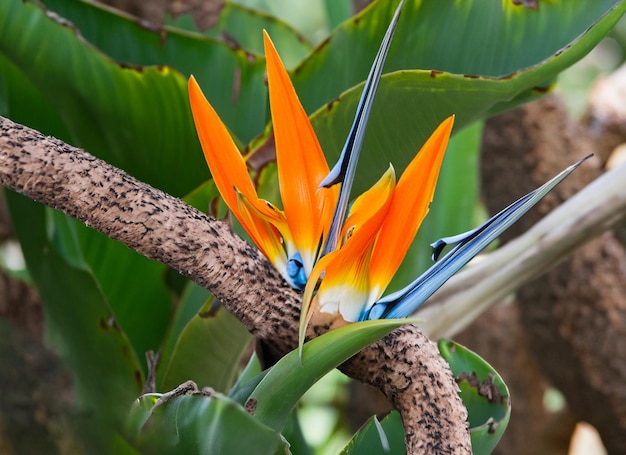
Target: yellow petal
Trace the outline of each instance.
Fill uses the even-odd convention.
[[[302,257],[307,275],[312,269],[320,243],[328,231],[338,195],[338,188],[318,188],[319,184],[328,173],[329,169],[317,138],[306,113],[301,105],[294,88],[276,50],[267,33],[263,32],[267,65],[269,96],[276,147],[280,189],[283,207],[294,241]]]
[[[348,232],[352,231],[362,225],[366,220],[372,216],[372,212],[383,205],[390,196],[390,192],[395,185],[395,172],[393,166],[390,164],[389,168],[383,176],[368,190],[357,197],[350,208],[350,213],[345,222],[341,234],[341,238],[345,238]]]
[[[314,293],[316,290],[322,275],[325,270],[326,266],[332,258],[333,252],[321,258],[315,265],[308,277],[303,296],[302,303],[299,325],[299,350],[300,358],[302,355],[302,347],[304,343],[306,335],[306,329],[310,321],[312,316],[317,309],[314,299]]]
[[[305,288],[300,325],[300,342],[303,343],[306,327],[314,311],[339,312],[346,321],[356,321],[368,299],[370,286],[369,281],[370,257],[374,241],[391,204],[395,181],[395,175],[391,166],[377,183],[369,190],[361,196],[357,206],[363,208],[349,218],[354,222],[352,232],[340,248],[323,257],[318,261],[310,275]]]
[[[429,206],[432,201],[441,165],[452,129],[455,116],[451,116],[442,122],[426,142],[417,155],[408,166],[398,181],[388,213],[379,233],[373,250],[370,268],[370,274],[373,294],[372,300],[378,299],[399,267],[423,220],[428,212]]]

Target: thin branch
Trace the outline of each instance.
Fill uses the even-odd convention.
[[[192,208],[180,200],[140,182],[121,171],[81,150],[0,117],[0,184],[63,212],[148,257],[166,264],[212,292],[251,332],[281,355],[293,350],[297,345],[300,298],[261,255],[229,230],[228,226]],[[409,454],[471,454],[466,410],[457,393],[457,386],[445,361],[439,356],[437,347],[414,326],[405,326],[365,349],[342,366],[342,371],[354,378],[379,388],[401,414],[405,428],[407,448]],[[318,334],[324,327],[313,328]]]

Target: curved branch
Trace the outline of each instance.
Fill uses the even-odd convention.
[[[114,167],[76,148],[0,117],[0,184],[65,213],[150,258],[166,264],[212,292],[251,332],[280,354],[286,354],[297,346],[300,296],[287,285],[276,271],[259,253],[230,231],[228,226],[194,209],[180,200],[140,182]],[[405,326],[366,348],[341,367],[350,376],[379,388],[401,414],[405,428],[408,453],[433,454],[471,454],[466,410],[457,393],[457,387],[447,365],[439,355],[437,347],[414,326]]]

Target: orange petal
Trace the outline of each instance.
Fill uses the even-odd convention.
[[[328,173],[329,169],[315,133],[276,50],[267,33],[263,32],[267,65],[269,96],[276,147],[280,189],[285,214],[295,243],[302,256],[307,275],[312,269],[320,242],[329,229],[338,193],[338,188],[318,189],[320,183]]]
[[[254,242],[270,261],[277,260],[278,251],[276,234],[266,222],[257,218],[251,214],[249,210],[242,212],[238,194],[239,191],[252,205],[264,204],[259,201],[253,184],[248,173],[248,169],[242,156],[225,126],[202,92],[195,78],[191,75],[188,86],[191,109],[199,138],[205,158],[219,192],[229,208]]]
[[[204,154],[207,163],[217,187],[231,211],[237,216],[237,197],[235,188],[250,198],[256,198],[256,193],[248,172],[244,159],[231,137],[229,132],[213,108],[206,99],[195,78],[191,75],[188,85],[190,104],[197,132]]]
[[[423,220],[428,212],[434,193],[441,165],[452,129],[455,116],[451,116],[442,122],[426,142],[417,155],[408,166],[401,177],[396,187],[389,211],[378,235],[374,248],[370,269],[370,275],[372,282],[373,299],[376,300],[380,296],[399,267]]]
[[[286,273],[287,257],[282,239],[289,241],[289,232],[283,212],[268,202],[260,199],[250,199],[242,193],[237,192],[240,221],[243,225],[244,221],[248,227],[246,230],[261,251],[274,266],[278,270],[288,279]]]

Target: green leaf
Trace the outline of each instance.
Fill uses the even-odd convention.
[[[140,392],[143,385],[143,376],[138,360],[128,339],[118,325],[98,282],[90,272],[77,267],[62,256],[46,231],[47,220],[51,220],[52,211],[15,193],[7,192],[7,199],[15,229],[21,243],[25,259],[32,277],[40,291],[44,305],[49,341],[60,353],[64,363],[72,373],[83,422],[91,431],[97,426],[98,430],[91,433],[99,440],[96,444],[106,448],[111,442],[110,438],[115,425],[125,414],[128,407]]]
[[[160,263],[150,260],[120,243],[112,241],[102,234],[59,212],[52,212],[51,219],[48,228],[51,232],[54,243],[64,260],[76,267],[86,271],[92,275],[111,308],[117,324],[131,342],[138,358],[143,359],[147,350],[157,351],[161,344],[172,312],[172,301],[165,282],[167,267]]]
[[[191,380],[197,383],[200,387],[209,386],[218,392],[225,392],[231,388],[240,369],[240,361],[252,339],[246,328],[233,316],[211,297],[206,302],[204,306],[185,327],[176,339],[176,344],[171,354],[163,359],[165,370],[159,390],[167,390],[175,387],[187,380]]]
[[[252,393],[247,402],[255,405],[254,416],[265,424],[280,431],[284,425],[288,416],[304,393],[323,376],[365,347],[400,326],[411,323],[407,318],[402,320],[382,320],[353,323],[331,331],[304,344],[301,359],[297,349],[284,356],[277,364],[272,367]]]
[[[613,7],[619,19],[625,8],[624,1],[600,0],[592,3],[562,2],[543,2],[540,8],[533,10],[507,1],[489,2],[478,0],[448,3],[444,7],[439,0],[410,0],[405,3],[397,28],[395,38],[387,59],[386,68],[388,72],[410,69],[435,70],[462,75],[504,77],[548,60],[584,33],[605,35],[616,21],[605,17],[601,22],[593,24]],[[338,94],[353,87],[365,79],[398,1],[376,2],[335,30],[327,43],[312,54],[293,72],[295,84],[305,108],[310,112],[335,99]],[[578,59],[590,50],[576,42],[574,46]],[[556,73],[527,87],[525,91],[553,77]]]
[[[175,397],[156,409],[152,408],[161,395],[155,394],[144,396],[136,401],[127,420],[126,429],[127,436],[134,446],[139,448],[142,454],[214,454],[218,453],[229,454],[287,454],[289,445],[280,434],[264,425],[244,410],[239,404],[216,392],[210,396],[196,395]]]
[[[263,84],[264,65],[262,60],[250,58],[245,52],[232,50],[226,44],[198,35],[170,34],[162,47],[160,35],[142,28],[130,20],[93,7],[85,12],[84,21],[91,19],[93,28],[101,39],[120,52],[119,61],[128,62],[136,54],[152,64],[171,64],[186,75],[165,66],[136,67],[112,60],[83,39],[76,29],[52,15],[47,15],[38,5],[18,0],[0,1],[0,53],[26,77],[23,81],[12,78],[9,92],[18,93],[36,87],[61,120],[72,137],[70,142],[127,171],[139,179],[177,196],[185,195],[206,180],[209,176],[191,119],[186,88],[188,74],[193,71],[223,119],[245,142],[260,132],[266,122],[266,90]],[[72,10],[86,7],[82,2],[60,2]],[[40,107],[32,104],[29,109],[36,111]],[[34,96],[27,96],[24,101],[30,101]]]
[[[160,153],[172,155],[171,160],[187,156],[189,168],[199,164],[202,156],[189,111],[186,84],[187,79],[192,73],[201,85],[205,94],[224,122],[241,142],[246,143],[262,131],[267,121],[267,93],[264,81],[265,62],[263,58],[252,55],[245,49],[233,47],[223,40],[170,28],[155,31],[142,26],[135,18],[129,17],[92,2],[57,0],[45,0],[46,6],[61,16],[70,20],[84,38],[101,52],[96,52],[80,38],[75,42],[76,38],[69,35],[61,38],[77,52],[75,57],[83,68],[76,68],[76,78],[83,80],[84,65],[104,78],[113,78],[115,94],[121,88],[131,88],[135,78],[149,69],[145,66],[169,67],[160,69],[167,73],[173,71],[180,90],[176,95],[182,98],[182,104],[159,102],[161,108],[146,118],[146,113],[155,103],[140,92],[126,102],[116,99],[117,109],[130,109],[129,116],[138,116],[134,122],[149,123],[154,128],[164,127],[169,140],[178,140],[173,144],[160,144],[149,137],[139,137],[157,147]],[[168,93],[171,88],[161,82],[153,87],[153,96],[175,96]],[[113,61],[113,67],[95,62],[94,52],[102,59],[101,51]],[[172,178],[181,179],[181,175],[164,166],[161,170],[168,169]],[[52,54],[48,65],[56,65],[59,58]],[[194,180],[194,185],[177,195],[185,194],[203,180]],[[120,74],[117,67],[132,74]],[[280,37],[290,36],[287,32],[281,31]],[[196,155],[191,152],[200,153],[200,158],[195,162]],[[132,101],[144,103],[133,105]],[[129,143],[126,150],[132,150]],[[135,128],[143,126],[131,124]],[[209,175],[205,171],[204,180]]]
[[[326,0],[310,0],[304,1],[282,0],[275,0],[271,1],[263,0],[233,0],[233,2],[278,18],[286,23],[290,24],[294,29],[299,31],[308,41],[316,45],[326,38],[330,30],[331,26],[326,5]],[[345,3],[346,0],[334,0],[338,3]]]
[[[67,141],[71,138],[70,133],[56,113],[56,109],[52,104],[43,94],[36,85],[29,80],[20,67],[16,65],[8,58],[0,52],[0,115],[10,118],[16,122],[27,125],[47,135],[53,135],[58,138]]]
[[[389,444],[389,451],[384,450],[384,449],[376,422],[376,416],[371,417],[358,431],[340,453],[343,455],[378,455],[383,453],[387,455],[402,455],[406,454],[406,448],[404,442],[404,430],[400,416],[397,411],[393,411],[386,416],[379,424],[382,429]]]
[[[161,384],[168,364],[183,331],[187,326],[198,314],[211,295],[209,291],[190,281],[187,281],[177,304],[169,325],[167,333],[162,343],[158,369],[157,370],[157,384]]]
[[[113,440],[113,448],[110,453],[117,455],[143,455],[138,450],[130,445],[128,441],[118,434],[116,433]]]
[[[299,455],[313,455],[314,451],[309,446],[306,441],[301,427],[297,410],[293,411],[288,419],[282,431],[282,433],[285,438],[290,444],[290,452]]]
[[[539,63],[502,78],[479,76],[468,77],[461,74],[419,70],[404,70],[382,75],[369,124],[361,157],[363,165],[359,168],[358,179],[355,183],[355,191],[362,191],[376,181],[382,169],[386,169],[388,162],[392,162],[399,174],[441,121],[450,115],[455,114],[455,133],[493,112],[512,106],[510,102],[555,76],[561,71],[573,64],[595,46],[623,14],[626,9],[626,2],[621,2],[568,47],[558,54]],[[317,111],[312,117],[312,122],[329,161],[334,162],[338,157],[358,104],[362,85],[350,89],[329,105]],[[296,83],[302,76],[299,71],[294,76]],[[402,37],[402,31],[398,29],[395,36]],[[311,93],[312,89],[303,92]]]
[[[239,376],[235,384],[229,392],[229,397],[243,406],[254,390],[264,377],[269,371],[269,369],[262,371],[260,363],[256,353],[253,353],[244,369]]]
[[[499,374],[479,356],[466,348],[454,342],[446,340],[439,340],[438,345],[441,355],[449,364],[453,374],[461,390],[460,395],[468,410],[473,454],[488,454],[492,452],[502,436],[509,422],[511,410],[509,391]]]
[[[262,33],[265,29],[276,44],[279,53],[285,65],[289,69],[297,65],[312,49],[312,45],[294,29],[286,23],[270,15],[244,7],[235,3],[226,3],[219,16],[217,24],[204,34],[218,39],[227,35],[227,41],[259,56],[264,56]]]

